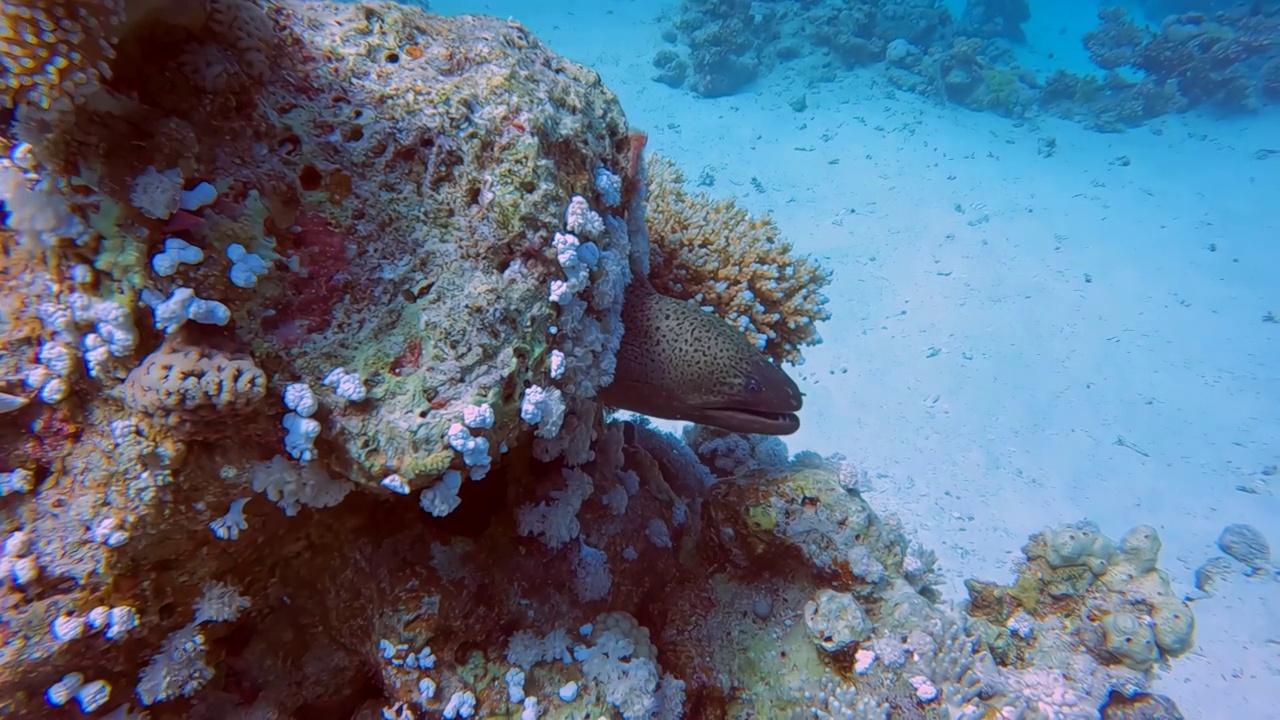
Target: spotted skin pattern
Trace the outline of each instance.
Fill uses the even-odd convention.
[[[658,294],[643,280],[629,286],[623,308],[624,333],[617,356],[615,381],[599,393],[604,404],[656,417],[704,424],[735,432],[781,435],[793,433],[800,427],[796,413],[802,407],[802,395],[792,378],[757,350],[737,328],[690,303]]]

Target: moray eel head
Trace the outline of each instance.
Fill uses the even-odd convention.
[[[762,357],[755,361],[728,368],[715,384],[713,391],[700,394],[692,393],[686,397],[683,419],[728,430],[732,432],[783,435],[794,433],[799,429],[800,423],[797,413],[802,407],[802,396],[794,381],[779,367]]]
[[[724,320],[684,301],[660,295],[641,282],[629,287],[623,310],[624,333],[618,353],[614,382],[600,391],[600,399],[608,405],[656,417],[705,424],[733,432],[779,435],[791,434],[799,428],[798,412],[802,406],[802,394],[792,379],[749,343],[745,335]]]

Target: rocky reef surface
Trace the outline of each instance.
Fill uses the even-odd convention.
[[[622,336],[621,307],[636,255],[652,257],[655,285],[688,294],[755,335],[775,358],[797,358],[799,345],[816,342],[828,274],[779,240],[776,226],[709,197],[676,191],[678,172],[646,176],[620,104],[594,72],[560,58],[517,24],[487,17],[444,18],[394,3],[25,1],[7,4],[0,195],[5,211],[0,278],[0,711],[11,717],[214,718],[950,717],[1069,718],[1177,716],[1171,701],[1147,691],[1153,671],[1192,647],[1193,614],[1158,567],[1159,537],[1140,526],[1113,542],[1087,522],[1046,530],[1032,537],[1014,586],[974,581],[961,611],[941,602],[934,556],[862,497],[855,463],[788,451],[779,439],[694,428],[680,438],[597,405]],[[1223,546],[1260,564],[1257,541],[1239,530]],[[657,240],[645,246],[643,187],[655,198]],[[704,240],[716,224],[740,230],[741,248]],[[745,247],[752,268],[724,264]],[[748,298],[731,281],[763,284]]]

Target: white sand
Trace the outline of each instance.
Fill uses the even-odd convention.
[[[1153,524],[1164,539],[1163,565],[1185,591],[1226,523],[1251,523],[1280,545],[1280,477],[1264,478],[1262,468],[1280,463],[1280,326],[1260,322],[1266,311],[1280,312],[1280,155],[1257,160],[1260,148],[1280,149],[1280,112],[1226,121],[1197,117],[1169,118],[1121,135],[1102,135],[1050,118],[1022,124],[894,92],[874,71],[840,74],[832,84],[812,84],[804,67],[787,67],[741,95],[710,101],[651,82],[650,58],[661,43],[651,3],[569,1],[527,12],[525,2],[432,2],[435,10],[515,16],[559,52],[595,68],[620,97],[633,125],[650,133],[650,149],[676,159],[692,181],[708,166],[717,180],[710,191],[772,214],[799,251],[820,255],[837,273],[829,293],[833,318],[797,376],[809,398],[790,448],[843,453],[876,475],[869,499],[879,512],[897,512],[942,559],[952,599],[962,599],[965,577],[1005,580],[1025,538],[1047,525],[1090,518],[1116,539],[1134,524]],[[1197,646],[1156,683],[1191,718],[1280,718],[1280,659],[1280,582],[1240,577],[1196,605]],[[1057,141],[1056,155],[1037,155],[1040,138]],[[787,102],[804,93],[809,109],[794,113]],[[1028,26],[1055,34],[1063,23],[1055,20]],[[1121,436],[1137,450],[1114,444]]]

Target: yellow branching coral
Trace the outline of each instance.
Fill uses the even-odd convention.
[[[110,62],[115,56],[114,46],[120,35],[125,13],[124,0],[5,0],[0,6],[0,106],[10,107],[25,102],[46,109],[62,95],[76,100],[91,92],[101,78],[109,76]]]
[[[822,342],[815,324],[830,317],[822,290],[830,282],[832,274],[809,257],[792,255],[792,245],[781,239],[777,226],[768,216],[754,217],[732,200],[714,201],[704,193],[690,193],[685,187],[683,175],[670,160],[652,155],[646,159],[651,270],[650,279],[655,289],[664,295],[694,301],[740,327],[769,356],[777,361],[802,362],[801,347]]]

